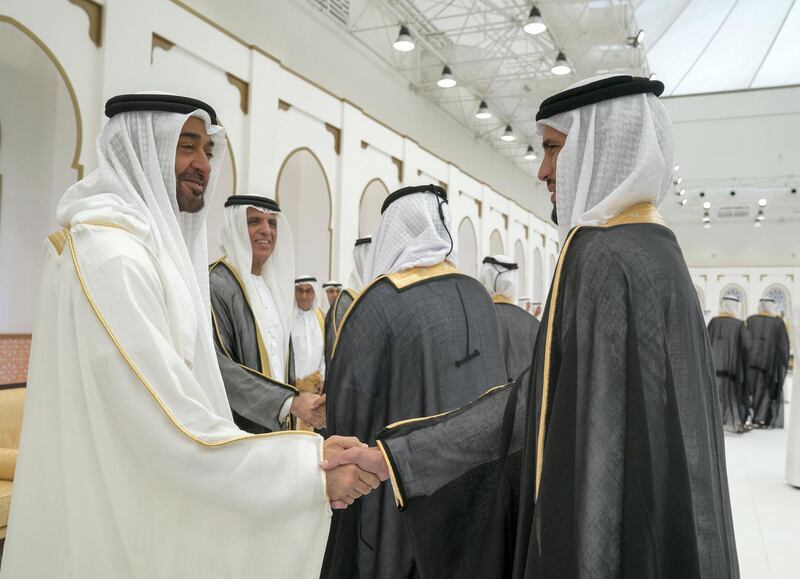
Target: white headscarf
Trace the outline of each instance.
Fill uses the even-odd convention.
[[[448,204],[432,192],[420,192],[404,196],[391,203],[382,216],[376,232],[373,236],[372,246],[364,271],[363,282],[368,283],[380,275],[393,273],[419,267],[433,266],[446,260],[454,264],[456,257],[450,232],[452,228]],[[443,220],[438,214],[441,205]]]
[[[368,260],[369,253],[372,247],[372,238],[368,237],[369,241],[355,245],[353,252],[353,266],[348,283],[348,287],[360,292],[369,281],[364,278],[364,274],[365,266]]]
[[[544,124],[568,136],[557,160],[556,194],[560,241],[563,243],[569,230],[578,225],[598,225],[615,216],[630,206],[644,202],[650,202],[657,207],[670,190],[673,171],[673,133],[671,121],[665,108],[656,95],[647,93],[615,98],[555,115],[537,122],[539,132]],[[616,75],[604,75],[590,78],[574,83],[571,88]]]
[[[155,257],[164,281],[172,338],[196,376],[215,412],[221,416],[230,417],[230,409],[217,363],[211,336],[210,306],[206,236],[206,215],[227,149],[224,128],[212,124],[207,112],[197,110],[190,114],[148,111],[118,113],[108,121],[97,140],[98,168],[68,189],[58,204],[57,219],[64,228],[90,222],[118,225],[143,241]],[[196,213],[179,212],[176,194],[175,158],[178,139],[184,123],[193,116],[204,121],[207,133],[213,137],[213,148],[203,210]]]
[[[762,313],[770,315],[777,315],[777,306],[775,300],[772,298],[766,296],[761,298],[759,302],[759,313]]]
[[[731,295],[727,295],[722,298],[720,309],[722,313],[728,314],[736,318],[740,317],[740,309],[741,305],[740,300],[736,297]]]
[[[328,289],[337,289],[340,293],[343,288],[341,283],[335,280],[329,280],[322,284],[320,300],[322,312],[327,315],[328,312],[333,305],[328,301],[327,292]]]
[[[275,214],[278,220],[278,235],[272,254],[263,266],[261,275],[275,303],[283,332],[283,352],[288,352],[288,345],[291,329],[294,299],[294,255],[291,227],[281,212],[274,213],[254,205],[234,205],[225,208],[222,222],[219,233],[220,247],[229,262],[236,268],[239,275],[245,284],[245,289],[262,336],[266,336],[268,322],[265,318],[267,305],[262,303],[252,275],[252,249],[247,221],[247,208],[252,207],[266,214]]]
[[[491,296],[500,295],[504,296],[516,305],[519,291],[519,271],[517,268],[509,269],[495,263],[483,263],[479,275],[480,280]],[[504,264],[511,264],[516,265],[513,259],[504,255],[495,255],[490,257]]]

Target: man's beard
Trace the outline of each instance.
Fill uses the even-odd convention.
[[[203,209],[205,202],[205,191],[207,186],[207,182],[199,172],[195,171],[186,171],[177,176],[176,187],[176,198],[179,209],[179,211],[189,213],[197,213]],[[190,177],[199,178],[203,183],[203,193],[199,197],[190,192],[183,192],[180,184],[182,180]]]
[[[551,214],[551,221],[556,225],[558,225],[557,207],[554,203],[553,208]]]

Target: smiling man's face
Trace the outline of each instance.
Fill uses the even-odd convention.
[[[557,215],[556,192],[556,174],[557,158],[566,140],[567,135],[545,125],[542,134],[542,145],[544,153],[538,175],[539,180],[545,182],[550,193],[550,198],[553,208],[551,218],[554,223],[558,225]]]
[[[265,213],[253,207],[248,207],[246,213],[249,237],[251,242],[252,256],[252,269],[254,274],[259,275],[263,266],[273,253],[277,241],[278,231],[277,215],[274,213]]]
[[[194,213],[199,212],[204,206],[204,196],[211,170],[210,161],[214,144],[212,139],[206,132],[205,124],[202,119],[195,117],[190,117],[183,125],[177,144],[175,162],[176,190],[177,201],[180,212]]]

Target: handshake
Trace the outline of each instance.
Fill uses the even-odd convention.
[[[345,509],[357,499],[368,494],[373,490],[377,489],[381,482],[389,478],[388,466],[381,451],[377,448],[371,448],[354,437],[331,436],[324,444],[324,459],[320,465],[326,473],[326,490],[333,509]]]

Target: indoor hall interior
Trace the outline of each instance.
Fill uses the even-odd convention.
[[[543,323],[566,240],[552,220],[551,192],[539,173],[547,154],[536,115],[545,99],[587,78],[626,74],[664,84],[659,99],[671,119],[674,140],[669,182],[659,194],[658,212],[678,243],[697,299],[696,309],[710,331],[719,318],[741,319],[742,344],[737,350],[736,394],[717,395],[740,577],[748,579],[800,578],[800,407],[797,355],[800,342],[800,6],[795,0],[82,0],[5,0],[0,6],[0,558],[9,529],[31,351],[48,236],[62,228],[55,215],[64,192],[99,166],[97,139],[107,122],[103,106],[112,96],[146,91],[173,93],[210,103],[226,133],[226,146],[214,195],[207,200],[206,238],[209,264],[224,255],[218,238],[229,196],[251,195],[275,199],[292,232],[295,274],[347,283],[353,270],[355,241],[378,233],[384,201],[399,188],[432,184],[446,192],[454,267],[478,280],[485,256],[505,256],[517,266],[519,286],[514,302]],[[760,318],[771,318],[780,345],[756,331]],[[720,393],[732,378],[719,359],[714,361]],[[758,392],[765,389],[771,406],[767,416],[758,413]],[[726,402],[738,395],[739,421],[730,417]],[[768,387],[759,382],[766,375],[775,378]],[[754,360],[768,357],[771,369]]]

